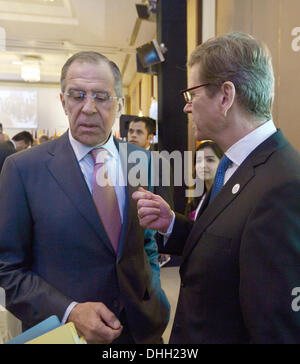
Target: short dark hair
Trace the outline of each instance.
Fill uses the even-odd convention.
[[[84,63],[85,62],[89,63],[96,64],[103,62],[109,65],[113,74],[114,78],[114,87],[117,97],[121,98],[123,96],[122,79],[121,73],[118,67],[114,62],[110,60],[105,56],[97,52],[90,51],[86,52],[79,52],[70,57],[66,62],[63,67],[61,73],[61,77],[60,81],[61,85],[61,91],[64,92],[65,90],[65,81],[69,68],[73,63],[78,62]]]
[[[156,133],[156,121],[153,119],[149,117],[145,117],[143,116],[141,117],[135,117],[135,118],[131,120],[129,124],[132,122],[144,122],[147,130],[148,132],[148,134],[152,134],[155,135]]]
[[[49,137],[46,135],[41,135],[39,138],[40,141],[41,139],[47,141],[49,140]]]
[[[34,141],[34,140],[30,132],[26,131],[23,131],[15,135],[12,139],[14,141],[19,141],[24,140],[24,141],[28,146],[29,144],[32,145]]]

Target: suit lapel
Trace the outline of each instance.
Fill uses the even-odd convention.
[[[53,145],[53,147],[48,153],[53,157],[46,162],[48,169],[60,187],[69,198],[75,207],[80,213],[96,233],[100,239],[104,242],[109,249],[114,252],[113,248],[109,241],[103,226],[100,220],[90,192],[86,183],[83,175],[68,138],[68,133],[66,133]]]
[[[232,202],[244,188],[247,184],[254,176],[254,171],[252,166],[247,163],[242,167],[241,165],[239,168],[226,184],[215,198],[212,203],[208,204],[210,195],[209,193],[204,202],[202,212],[202,214],[200,210],[197,220],[194,224],[193,228],[184,249],[184,256],[188,255],[194,247],[202,234],[207,228],[227,206],[231,204]],[[232,191],[234,186],[240,185],[238,193],[234,194]]]
[[[277,132],[256,148],[246,159],[233,175],[215,198],[211,204],[209,204],[210,192],[207,196],[199,212],[197,220],[194,225],[186,243],[183,254],[186,258],[189,255],[199,240],[202,234],[208,227],[222,212],[225,209],[234,201],[247,185],[251,179],[255,177],[255,167],[266,162],[272,153],[278,149],[284,146],[288,143],[279,130]]]

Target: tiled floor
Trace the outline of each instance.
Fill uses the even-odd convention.
[[[180,284],[179,271],[179,267],[163,267],[161,270],[161,283],[164,290],[169,300],[171,307],[171,314],[170,321],[163,335],[164,343],[168,343],[173,323],[177,302],[179,291]]]

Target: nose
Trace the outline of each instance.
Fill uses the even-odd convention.
[[[190,103],[186,103],[186,104],[183,110],[185,113],[191,113],[192,111],[192,104]]]
[[[84,100],[84,104],[82,110],[84,113],[89,114],[93,114],[97,112],[95,101],[95,100],[92,96],[88,95],[87,96]]]

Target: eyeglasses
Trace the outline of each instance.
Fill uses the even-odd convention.
[[[211,84],[208,83],[204,84],[190,88],[183,90],[179,93],[183,96],[186,103],[192,103],[193,99],[195,95],[191,93],[191,91],[196,89],[202,87],[210,85]]]
[[[79,103],[81,102],[88,97],[88,95],[85,91],[77,90],[70,90],[64,94],[69,97],[73,102]],[[95,93],[91,95],[94,100],[98,102],[103,103],[110,101],[114,100],[112,99],[117,99],[119,98],[115,96],[111,96],[109,93],[101,91],[102,92],[95,92]]]

